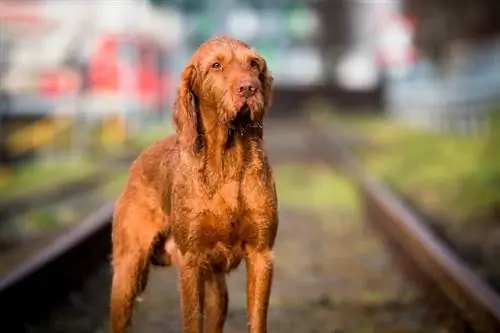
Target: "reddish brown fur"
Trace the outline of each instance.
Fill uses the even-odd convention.
[[[116,205],[113,223],[113,277],[111,297],[111,325],[113,333],[125,333],[129,326],[135,298],[146,286],[149,263],[167,266],[172,262],[179,268],[179,285],[181,297],[182,329],[183,333],[222,332],[227,310],[228,296],[225,276],[245,259],[247,271],[247,307],[249,331],[253,333],[267,332],[267,314],[273,271],[273,249],[278,223],[275,183],[263,144],[262,130],[264,116],[270,104],[272,79],[264,59],[243,42],[227,37],[218,37],[205,42],[195,53],[183,72],[173,116],[177,133],[158,142],[144,150],[131,167],[129,180]],[[249,97],[245,94],[250,91],[255,94]]]

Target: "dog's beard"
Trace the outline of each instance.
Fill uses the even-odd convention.
[[[259,94],[247,99],[240,98],[236,98],[229,100],[222,100],[218,108],[220,122],[233,128],[236,127],[244,127],[253,126],[261,122],[264,114],[264,106],[263,97]]]
[[[245,120],[249,124],[253,123],[258,122],[262,119],[264,105],[262,95],[257,95],[247,99],[243,99],[238,101],[235,105],[235,114],[234,118],[240,118],[241,120]]]

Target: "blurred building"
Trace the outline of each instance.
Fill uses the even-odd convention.
[[[42,118],[67,116],[78,122],[79,138],[84,137],[87,125],[91,127],[106,117],[121,117],[127,121],[129,130],[139,130],[148,119],[163,119],[168,116],[182,68],[195,49],[210,36],[224,33],[246,40],[265,56],[275,78],[275,114],[292,114],[297,110],[304,109],[310,99],[318,98],[342,108],[362,105],[377,109],[385,108],[389,115],[414,123],[432,127],[440,121],[436,115],[446,114],[446,118],[483,107],[476,106],[495,97],[498,85],[497,73],[498,43],[468,48],[466,59],[469,65],[455,65],[446,78],[417,52],[412,40],[413,32],[418,23],[402,11],[400,1],[333,0],[329,1],[253,0],[122,0],[68,1],[46,0],[5,2],[0,3],[2,60],[0,68],[2,96],[9,101],[3,109],[3,124],[6,118],[34,122]],[[83,144],[75,136],[75,144]]]
[[[89,124],[98,124],[105,117],[113,116],[120,117],[141,113],[157,115],[164,113],[168,102],[170,77],[166,63],[167,49],[174,46],[180,33],[179,14],[168,10],[160,11],[146,1],[123,0],[119,2],[108,0],[104,1],[21,1],[0,3],[1,34],[0,41],[2,48],[0,89],[4,100],[9,100],[2,109],[3,139],[0,145],[3,150],[15,155],[38,149],[43,143],[42,128],[53,132],[57,131],[56,117],[71,117],[74,129],[82,132],[80,137],[84,136]],[[25,141],[22,149],[5,148],[14,134]]]
[[[500,36],[485,38],[478,40],[467,40],[449,41],[449,51],[447,57],[438,63],[417,50],[414,40],[414,32],[421,25],[429,22],[420,22],[414,19],[411,12],[403,10],[402,1],[391,1],[380,21],[374,25],[377,38],[377,55],[385,80],[385,88],[384,103],[388,116],[398,119],[410,124],[434,131],[469,134],[481,131],[485,120],[493,110],[498,110],[500,103]],[[390,2],[374,2],[379,7],[384,7],[380,3]],[[362,1],[364,7],[371,6]]]

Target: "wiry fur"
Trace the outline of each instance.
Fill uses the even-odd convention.
[[[273,267],[272,250],[277,232],[278,221],[275,183],[263,143],[263,120],[271,99],[272,77],[263,58],[243,42],[227,37],[215,37],[202,44],[183,71],[173,114],[176,133],[146,148],[131,166],[129,179],[116,205],[113,222],[113,277],[111,297],[111,325],[113,333],[126,333],[130,322],[135,298],[146,286],[149,263],[168,267],[172,262],[178,267],[182,314],[182,332],[187,333],[222,332],[227,310],[228,298],[226,282],[226,275],[244,260],[247,268],[247,302],[249,332],[265,333]],[[240,88],[246,84],[256,92],[251,96],[243,96]]]

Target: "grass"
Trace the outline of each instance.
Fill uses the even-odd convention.
[[[364,137],[373,145],[356,147],[356,151],[368,169],[385,182],[412,199],[427,212],[462,223],[477,221],[477,217],[489,217],[492,212],[500,207],[500,155],[494,151],[500,144],[500,121],[493,118],[487,123],[490,128],[489,135],[463,137],[446,134],[431,133],[375,116],[363,116],[359,117],[334,117],[329,119]]]
[[[123,188],[128,176],[128,170],[120,170],[122,171],[118,171],[114,178],[103,185],[101,189],[104,196],[107,198],[111,199],[116,198],[123,189]]]
[[[15,198],[28,194],[29,192],[36,191],[49,186],[56,187],[60,184],[89,176],[95,169],[97,162],[83,156],[66,160],[38,161],[16,167],[12,170],[4,170],[0,175],[0,198],[11,197]],[[142,149],[157,140],[172,133],[173,129],[171,123],[159,122],[149,126],[147,130],[140,133],[130,139],[127,149]]]
[[[83,178],[91,174],[94,169],[94,163],[89,159],[81,157],[62,161],[42,161],[34,163],[22,165],[13,169],[3,182],[0,182],[0,198],[5,197],[16,197],[24,195],[31,191],[39,189],[50,185],[55,187],[64,182],[79,178]]]
[[[333,205],[337,208],[349,210],[355,210],[357,206],[357,199],[355,190],[348,181],[334,172],[330,167],[323,165],[290,164],[288,165],[275,165],[275,172],[279,202],[280,206],[287,206],[296,208],[313,209],[328,209]]]
[[[131,147],[140,149],[144,148],[157,140],[167,136],[174,133],[174,129],[170,121],[166,122],[159,122],[149,126],[146,131],[141,132],[140,135],[136,135],[135,137],[131,138],[130,143]]]

